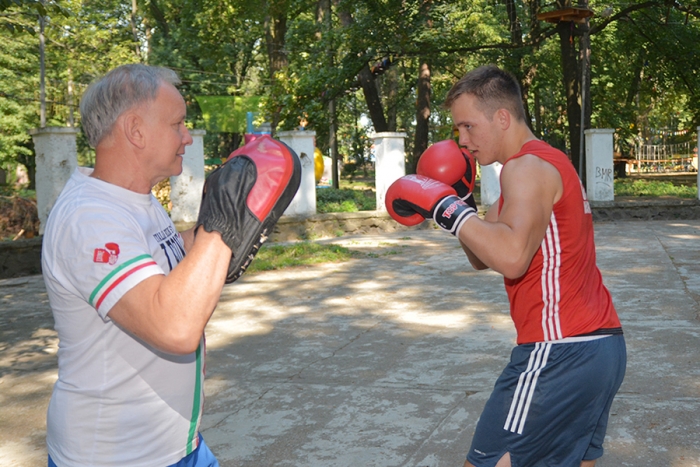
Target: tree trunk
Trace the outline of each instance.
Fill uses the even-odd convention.
[[[130,23],[134,42],[134,46],[136,58],[140,61],[142,60],[142,56],[141,51],[137,25],[137,13],[138,7],[137,0],[132,0],[132,9],[130,17]]]
[[[328,107],[330,124],[329,131],[329,146],[331,150],[332,160],[332,188],[339,189],[338,151],[337,138],[337,120],[335,104],[335,99],[331,99]]]
[[[590,53],[590,43],[589,26],[587,21],[577,28],[576,23],[563,21],[556,24],[560,40],[564,84],[566,92],[567,104],[567,115],[569,135],[570,158],[585,186],[585,154],[583,150],[583,130],[590,125],[591,106],[590,91],[590,67],[588,66]],[[557,0],[557,8],[564,8],[572,6],[570,0]],[[580,0],[578,5],[582,7],[588,7],[588,0]],[[575,38],[578,34],[579,50],[577,53]]]
[[[534,94],[534,115],[535,125],[534,132],[536,137],[542,138],[542,116],[540,108],[541,107],[540,102],[540,97],[539,90],[535,89]]]
[[[163,11],[159,6],[156,0],[150,0],[148,3],[149,9],[151,14],[155,20],[163,34],[165,38],[169,38],[169,27]]]
[[[368,63],[365,63],[360,71],[358,75],[358,80],[363,92],[368,110],[376,133],[389,131],[377,85],[375,78],[370,69]],[[338,13],[341,23],[345,27],[352,25],[354,21],[350,13],[344,10],[339,8]]]
[[[385,74],[385,79],[387,92],[386,96],[387,108],[387,124],[389,132],[397,132],[397,114],[398,92],[399,85],[398,80],[398,73],[396,67],[390,67]]]
[[[366,62],[358,75],[358,79],[362,88],[365,99],[374,128],[377,133],[388,131],[388,126],[384,114],[382,103],[374,76],[371,72],[368,64]]]
[[[561,22],[557,23],[557,28],[560,40],[562,62],[563,78],[563,82],[566,94],[570,157],[575,168],[578,170],[580,153],[580,124],[581,108],[579,100],[580,76],[578,63],[574,39],[574,22]]]
[[[270,0],[267,5],[269,9],[265,18],[265,26],[266,44],[268,53],[269,67],[269,77],[274,90],[277,79],[277,73],[287,68],[288,62],[285,50],[285,39],[287,27],[287,0]],[[272,114],[271,129],[273,136],[279,123],[281,108],[277,108]]]
[[[407,173],[414,173],[418,160],[421,155],[428,147],[429,129],[429,120],[431,112],[430,106],[431,92],[431,74],[430,65],[422,59],[419,69],[417,88],[416,113],[416,125],[412,157],[408,162]]]
[[[521,89],[521,99],[523,103],[526,115],[526,123],[529,123],[530,117],[527,99],[529,91],[529,82],[525,79],[526,74],[523,61],[524,52],[523,47],[523,37],[521,23],[517,15],[517,9],[514,0],[506,0],[506,9],[509,23],[510,41],[516,48],[505,58],[506,65],[519,81]]]
[[[330,149],[332,165],[331,168],[331,184],[333,188],[339,189],[339,182],[337,132],[337,127],[336,102],[334,97],[328,103],[329,129],[329,133],[328,144]],[[320,30],[325,32],[317,33],[317,39],[321,39],[323,33],[330,33],[332,27],[331,6],[331,0],[319,0],[317,4],[317,21],[320,26]],[[331,68],[335,66],[334,59],[334,52],[329,44],[327,51],[327,65]]]
[[[579,59],[580,65],[581,81],[580,98],[582,110],[581,109],[579,132],[580,130],[579,155],[579,160],[576,168],[585,187],[587,182],[585,177],[586,167],[584,137],[584,131],[591,126],[592,101],[591,96],[591,81],[590,58],[591,51],[588,19],[581,27],[583,33],[580,39],[580,55]],[[588,6],[586,1],[584,6]]]

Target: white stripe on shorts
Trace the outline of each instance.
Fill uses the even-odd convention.
[[[552,343],[536,343],[533,351],[531,352],[527,368],[524,372],[520,374],[518,384],[516,388],[507,419],[504,426],[505,430],[522,434],[524,426],[540,372],[546,365],[549,353],[552,347]]]

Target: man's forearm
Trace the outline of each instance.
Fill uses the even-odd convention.
[[[201,231],[188,254],[167,276],[157,275],[144,280],[124,295],[111,309],[108,316],[121,326],[155,347],[169,353],[184,354],[193,352],[198,346],[204,329],[218,302],[225,280],[231,255],[231,251],[222,240],[219,233]]]
[[[490,268],[480,260],[460,239],[460,244],[473,268],[477,270],[482,270]]]

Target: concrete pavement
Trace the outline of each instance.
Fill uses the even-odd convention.
[[[454,237],[433,229],[327,240],[364,253],[348,262],[246,275],[226,288],[207,330],[207,398],[201,432],[223,466],[379,466],[462,466],[477,419],[498,375],[508,359],[515,338],[501,277],[495,273],[471,271]],[[700,304],[700,221],[646,221],[596,224],[598,262],[622,320],[628,347],[628,374],[613,406],[606,444],[606,453],[597,466],[656,466],[683,467],[700,466]],[[0,466],[45,466],[45,410],[56,373],[55,354],[57,343],[41,275],[0,281]]]

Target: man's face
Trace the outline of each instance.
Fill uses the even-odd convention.
[[[500,137],[498,130],[499,128],[496,121],[488,118],[479,108],[477,98],[470,94],[462,94],[452,103],[451,110],[453,121],[459,133],[459,145],[468,149],[478,162],[482,165],[487,165],[497,161],[499,154],[498,150]]]
[[[183,98],[175,87],[164,82],[159,88],[155,100],[147,104],[142,114],[144,121],[144,128],[147,140],[148,156],[143,162],[144,167],[154,185],[167,177],[179,175],[182,171],[182,156],[185,151],[185,147],[192,144],[192,139],[184,123],[186,114],[186,106]]]

